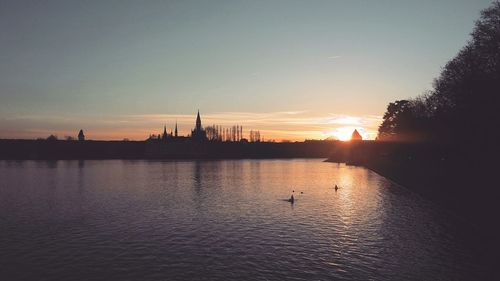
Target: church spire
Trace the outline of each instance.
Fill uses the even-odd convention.
[[[201,127],[201,119],[200,114],[198,109],[198,111],[196,121],[196,131],[201,132],[202,128]]]
[[[178,137],[178,130],[177,121],[176,119],[175,130],[175,137]]]
[[[207,140],[206,132],[202,127],[201,119],[200,114],[198,109],[198,111],[196,121],[196,125],[194,129],[191,132],[191,138],[194,140],[199,141],[203,141]]]
[[[168,139],[167,138],[167,135],[166,124],[165,124],[163,133],[162,138],[164,140]]]

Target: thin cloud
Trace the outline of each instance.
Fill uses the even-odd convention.
[[[346,116],[338,116],[333,118],[328,122],[332,124],[353,125],[360,125],[361,123],[361,119],[360,117]]]

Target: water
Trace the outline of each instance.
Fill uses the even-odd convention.
[[[480,251],[464,231],[468,226],[457,218],[411,192],[364,168],[326,163],[319,160],[161,161],[60,161],[54,162],[16,161],[0,161],[0,280],[299,280],[480,280],[485,271],[477,257]],[[293,205],[283,200],[290,197],[293,189],[297,201]],[[335,183],[341,187],[337,192],[332,188]]]

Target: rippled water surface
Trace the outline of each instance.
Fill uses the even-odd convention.
[[[366,169],[311,160],[166,161],[114,161],[92,161],[22,162],[0,161],[0,280],[340,280],[344,279],[365,280],[474,280],[483,272],[476,256],[478,251],[463,232],[464,223],[426,200]],[[284,201],[293,193],[297,199],[294,205]],[[332,187],[336,184],[342,187],[336,192]]]

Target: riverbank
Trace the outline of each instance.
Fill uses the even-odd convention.
[[[486,236],[496,239],[500,232],[497,226],[497,216],[500,212],[498,203],[497,184],[495,184],[495,164],[492,158],[487,155],[477,155],[478,151],[473,151],[469,148],[432,143],[403,143],[370,141],[372,142],[361,142],[343,143],[336,146],[332,154],[327,161],[345,163],[351,165],[362,166],[392,180],[401,185],[442,206],[468,221]]]
[[[183,141],[179,142],[139,141],[77,141],[55,140],[0,140],[0,159],[11,160],[26,160],[93,159],[225,159],[266,158],[326,158],[332,153],[333,149],[339,142],[331,141],[314,141],[279,143],[271,142],[205,142]]]

